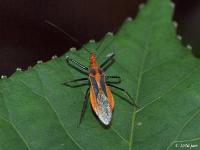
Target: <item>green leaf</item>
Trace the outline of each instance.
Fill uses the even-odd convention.
[[[176,36],[176,28],[172,22],[173,6],[169,0],[149,0],[146,6],[141,9],[136,19],[132,21],[129,19],[125,21],[121,29],[115,36],[107,35],[105,41],[97,52],[94,50],[98,57],[98,62],[102,62],[108,53],[112,52],[116,53],[115,62],[107,71],[107,75],[120,75],[123,81],[119,86],[125,88],[135,99],[141,109],[135,109],[124,100],[125,95],[119,91],[113,89],[115,101],[115,109],[111,127],[105,128],[95,116],[89,104],[81,125],[77,128],[81,110],[84,99],[84,93],[87,87],[72,88],[61,85],[63,82],[84,76],[73,68],[66,64],[64,56],[60,58],[56,58],[46,63],[38,64],[34,67],[24,72],[18,71],[9,78],[0,79],[0,149],[3,150],[66,150],[103,150],[163,150],[182,149],[180,145],[189,144],[198,145],[192,149],[199,149],[200,139],[200,80],[199,76],[200,70],[200,63],[198,59],[194,58],[189,49],[183,47]],[[83,49],[79,51],[71,51],[66,54],[87,66],[89,65],[89,53]],[[85,46],[91,49],[95,49],[98,44],[89,43]]]

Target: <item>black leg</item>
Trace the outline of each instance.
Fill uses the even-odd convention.
[[[89,93],[90,87],[89,87],[86,92],[85,97],[85,98],[82,109],[80,118],[78,126],[80,125],[85,112],[87,105],[89,97]]]
[[[106,82],[106,83],[113,84],[117,84],[121,83],[121,77],[119,76],[105,76]]]
[[[71,87],[77,87],[88,84],[90,82],[87,82],[83,83],[85,82],[80,83],[80,81],[88,81],[88,78],[79,78],[81,79],[77,79],[69,81],[62,83],[63,85]],[[74,84],[72,83],[76,82],[74,83],[79,82],[78,84]]]
[[[67,56],[66,59],[68,63],[69,64],[78,70],[86,74],[88,74],[88,68],[80,63],[73,59],[69,58],[69,56]]]
[[[122,88],[116,86],[108,83],[109,86],[112,87],[113,87],[123,92],[128,96],[129,100],[130,103],[138,108],[140,107],[135,103],[135,101],[134,100],[126,90]],[[133,101],[130,101],[131,100]]]
[[[104,71],[106,67],[105,66],[113,61],[114,53],[111,53],[106,56],[106,60],[100,65],[100,69],[101,67]]]

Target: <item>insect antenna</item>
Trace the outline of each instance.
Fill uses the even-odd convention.
[[[56,29],[64,34],[66,39],[68,39],[66,37],[70,38],[71,40],[78,44],[79,44],[79,46],[83,48],[89,53],[91,52],[86,48],[88,47],[84,47],[86,46],[80,44],[80,41],[68,33],[66,32],[60,27],[56,25],[50,21],[49,20],[45,20],[44,22],[49,25]]]

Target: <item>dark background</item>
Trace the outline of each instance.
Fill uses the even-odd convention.
[[[72,46],[79,47],[80,45],[64,37],[63,34],[58,32],[43,22],[48,19],[64,29],[68,33],[79,39],[81,45],[90,39],[100,40],[108,31],[116,30],[128,16],[135,17],[138,11],[138,6],[141,2],[145,2],[145,0],[86,0],[62,0],[58,1],[52,0],[36,0],[32,1],[22,0],[8,0],[4,1],[0,1],[0,75],[11,75],[17,67],[24,69],[31,65],[33,66],[37,60],[41,60],[46,61],[51,58],[55,54],[59,56],[63,54]],[[174,18],[178,23],[178,34],[182,35],[184,45],[190,44],[194,48],[193,52],[197,57],[200,52],[200,42],[198,42],[200,35],[200,0],[174,0],[176,7]]]

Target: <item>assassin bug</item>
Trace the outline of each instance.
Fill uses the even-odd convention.
[[[121,80],[120,76],[109,76],[105,75],[105,70],[107,69],[107,65],[114,61],[114,53],[111,53],[107,55],[105,60],[99,65],[96,60],[96,56],[93,52],[91,53],[90,54],[90,64],[89,68],[85,66],[77,61],[73,59],[68,56],[66,58],[67,63],[87,75],[89,77],[83,78],[75,79],[64,83],[62,84],[70,87],[75,87],[78,85],[73,85],[73,83],[81,82],[86,80],[89,86],[85,94],[85,99],[83,105],[79,122],[79,124],[81,123],[83,116],[85,112],[89,97],[90,97],[91,106],[101,122],[105,125],[109,125],[111,121],[114,108],[114,99],[112,94],[111,87],[119,90],[123,92],[128,96],[129,100],[130,103],[137,107],[138,107],[135,103],[133,99],[128,92],[124,89],[112,84],[117,84],[121,82]],[[74,41],[78,43],[79,43],[77,39],[74,38],[70,35],[64,32],[65,31],[54,24],[48,21],[45,22],[56,28],[62,32]],[[97,49],[99,48],[101,44],[97,47]],[[85,47],[82,48],[84,48],[88,51]]]

